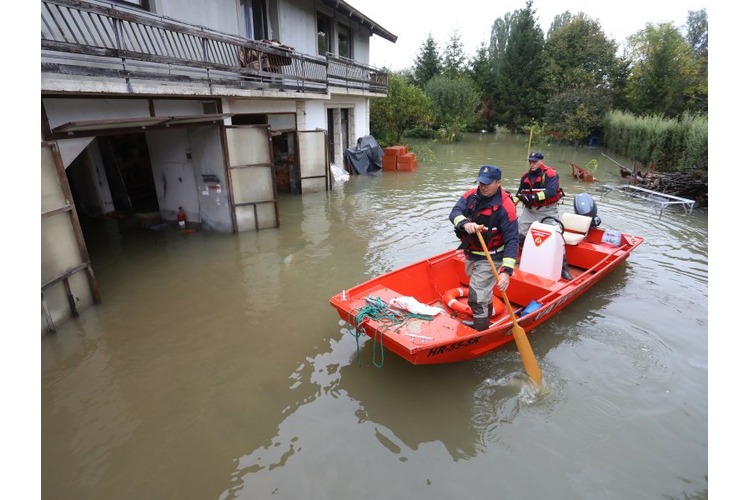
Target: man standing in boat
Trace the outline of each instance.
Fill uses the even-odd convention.
[[[559,183],[559,176],[554,169],[543,164],[544,156],[541,152],[533,152],[528,158],[529,170],[521,176],[519,187],[513,202],[521,201],[525,207],[519,217],[519,245],[522,249],[527,234],[531,225],[535,222],[540,222],[547,217],[553,217],[559,220],[558,201],[565,195]],[[572,277],[569,272],[565,255],[563,254],[562,274],[563,279],[570,281]]]
[[[494,312],[492,302],[495,277],[476,234],[480,226],[484,226],[484,239],[493,260],[497,265],[500,280],[497,284],[498,290],[506,291],[515,266],[518,253],[518,244],[519,230],[515,205],[510,195],[501,188],[501,169],[491,165],[482,165],[479,170],[477,181],[479,185],[466,191],[458,200],[450,212],[449,218],[461,242],[459,248],[466,254],[465,271],[469,279],[469,291],[468,304],[472,310],[474,321],[470,325],[479,331],[486,330]]]

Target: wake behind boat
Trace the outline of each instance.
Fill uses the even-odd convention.
[[[330,302],[341,318],[355,328],[357,335],[366,334],[391,352],[416,365],[458,362],[480,357],[513,341],[513,322],[498,290],[494,289],[494,315],[487,330],[477,331],[461,322],[471,318],[471,311],[465,303],[469,281],[464,270],[464,253],[458,250],[450,250],[371,279],[331,297]],[[632,251],[643,242],[643,238],[592,226],[592,217],[565,213],[560,218],[532,224],[506,293],[519,326],[529,332],[559,312],[626,260]],[[573,279],[569,281],[562,280],[560,275],[563,247]]]

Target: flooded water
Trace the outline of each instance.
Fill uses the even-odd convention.
[[[501,165],[505,188],[514,191],[526,166],[526,139],[476,134],[454,145],[412,144],[421,159],[417,171],[355,176],[326,193],[281,196],[281,228],[237,235],[205,233],[180,234],[176,228],[158,232],[114,221],[86,225],[85,235],[103,301],[41,339],[41,486],[43,499],[370,499],[413,498],[700,499],[708,497],[708,215],[702,209],[685,216],[681,208],[668,208],[660,219],[651,206],[615,192],[603,197],[595,186],[621,183],[617,166],[595,149],[542,145],[548,164],[558,169],[567,195],[561,211],[572,211],[572,196],[585,191],[594,195],[604,226],[646,238],[625,263],[557,316],[528,335],[545,379],[542,391],[530,390],[514,344],[474,361],[452,365],[413,366],[360,340],[360,348],[327,301],[334,293],[377,275],[458,245],[447,216],[457,197],[474,182],[479,164]],[[570,161],[585,167],[593,159],[598,161],[597,184],[578,183],[571,175]]]

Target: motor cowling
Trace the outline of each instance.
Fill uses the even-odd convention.
[[[573,207],[576,214],[591,217],[592,219],[591,226],[596,227],[601,224],[601,220],[597,215],[597,206],[593,198],[587,193],[580,193],[575,196],[573,202]]]

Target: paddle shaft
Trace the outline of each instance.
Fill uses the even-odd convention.
[[[542,374],[524,329],[518,324],[510,302],[505,291],[501,291],[505,304],[511,318],[513,324],[512,333],[518,349],[521,356],[522,362],[528,375],[537,386],[542,382]],[[499,284],[500,278],[498,272],[487,247],[481,232],[484,228],[480,226],[476,233],[494,275]]]

